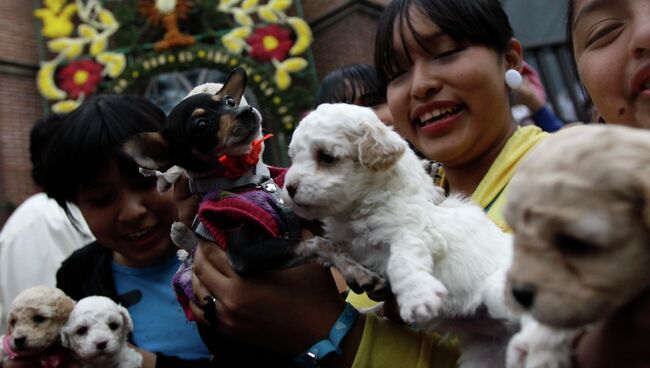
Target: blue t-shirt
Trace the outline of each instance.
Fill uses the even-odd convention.
[[[204,359],[213,356],[201,340],[195,323],[187,320],[181,306],[177,301],[171,285],[172,277],[181,263],[175,256],[166,261],[154,266],[142,268],[131,268],[112,262],[113,277],[118,295],[127,296],[132,302],[127,307],[133,321],[134,328],[133,335],[133,342],[139,347],[147,351],[156,352],[185,359]]]

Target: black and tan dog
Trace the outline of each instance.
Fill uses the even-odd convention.
[[[247,75],[243,68],[239,67],[232,70],[222,88],[214,93],[199,93],[186,97],[169,114],[167,126],[159,132],[139,134],[122,145],[122,150],[136,161],[143,169],[165,171],[174,166],[183,167],[190,178],[190,188],[202,199],[193,231],[200,236],[214,241],[227,251],[229,260],[236,272],[245,273],[282,267],[292,258],[292,247],[299,234],[299,225],[296,218],[286,211],[284,206],[274,198],[282,184],[284,170],[266,166],[261,159],[263,146],[261,114],[254,108],[240,103],[247,83]],[[189,251],[196,242],[184,232],[185,226],[176,222],[172,231],[172,237],[178,246]]]

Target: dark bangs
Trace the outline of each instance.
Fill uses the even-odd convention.
[[[367,64],[352,64],[334,70],[326,75],[323,79],[317,93],[314,104],[314,108],[323,103],[345,103],[352,104],[358,101],[364,106],[371,107],[386,102],[385,90],[385,86],[380,79],[374,66]]]
[[[394,32],[400,32],[399,36],[403,46],[405,38],[404,29],[408,29],[423,50],[427,50],[423,35],[415,33],[409,12],[420,12],[426,16],[445,33],[457,42],[485,46],[501,54],[505,52],[513,35],[513,31],[507,16],[498,0],[394,0],[387,7],[380,18],[375,43],[375,64],[381,78],[385,83],[397,70],[405,69],[407,65],[401,65],[395,57],[393,40]],[[405,48],[403,52],[410,64],[412,60],[409,50]]]
[[[117,147],[127,138],[139,133],[157,131],[163,128],[165,121],[165,115],[161,110],[143,97],[135,96],[117,96],[105,95],[93,97],[86,101],[64,120],[61,127],[53,136],[45,155],[45,188],[48,195],[53,198],[67,211],[66,201],[74,201],[80,187],[96,178],[108,159],[117,158],[121,167],[138,167],[118,151]]]

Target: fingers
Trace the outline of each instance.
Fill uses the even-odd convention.
[[[201,240],[197,249],[195,256],[195,263],[194,267],[195,271],[198,263],[200,270],[204,267],[209,268],[213,268],[219,273],[221,277],[231,278],[237,276],[236,272],[232,268],[229,263],[227,257],[227,253],[217,245],[212,242]],[[203,277],[199,275],[199,277],[203,279]]]
[[[198,198],[190,193],[188,178],[183,174],[174,185],[173,195],[173,199],[177,208],[178,216],[179,220],[187,226],[190,227],[198,210]]]

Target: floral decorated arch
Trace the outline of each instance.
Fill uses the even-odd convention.
[[[38,89],[54,112],[65,113],[74,110],[85,98],[98,93],[122,93],[141,94],[147,81],[163,73],[203,68],[221,70],[225,74],[235,66],[243,66],[249,73],[249,89],[253,89],[268,124],[280,140],[276,144],[282,146],[302,114],[310,108],[317,79],[308,52],[313,36],[308,25],[300,16],[300,0],[127,0],[116,1],[86,0],[42,0],[42,5],[34,10],[34,16],[41,20],[41,33],[48,56],[42,61],[37,76]],[[279,157],[279,161],[286,164],[286,157]]]

